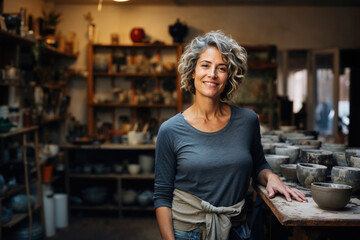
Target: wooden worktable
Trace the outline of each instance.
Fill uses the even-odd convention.
[[[321,210],[312,198],[310,189],[304,188],[297,183],[286,182],[282,179],[289,186],[299,189],[304,192],[309,202],[298,202],[295,200],[289,202],[281,195],[277,195],[274,199],[269,199],[265,187],[259,185],[254,187],[255,191],[260,195],[272,212],[283,226],[289,226],[294,227],[293,235],[293,239],[303,239],[301,240],[311,239],[311,231],[312,227],[360,227],[360,200],[358,196],[353,196],[344,209],[337,211]]]

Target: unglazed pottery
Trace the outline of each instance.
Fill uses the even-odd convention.
[[[280,147],[275,147],[275,154],[278,155],[282,155],[289,156],[289,163],[295,163],[297,160],[299,156],[300,150],[300,148],[293,146],[282,146]]]
[[[325,151],[323,150],[318,152],[312,151],[310,151],[306,153],[306,162],[309,163],[319,164],[327,166],[329,171],[330,171],[332,166],[333,166],[333,161],[332,152],[330,151]]]
[[[360,156],[350,156],[349,165],[351,167],[353,167],[360,168]]]
[[[321,148],[322,150],[326,150],[334,152],[341,152],[345,151],[346,147],[344,144],[328,143],[322,143]]]
[[[345,152],[333,152],[333,157],[334,165],[341,166],[348,166],[348,165],[347,161],[346,163]]]
[[[353,190],[354,191],[352,192],[356,194],[360,192],[360,168],[349,167],[339,166],[335,166],[332,168],[331,175],[331,179],[333,183],[344,184],[352,186]]]
[[[289,162],[289,157],[287,156],[281,155],[269,154],[265,154],[265,157],[267,161],[272,169],[274,173],[279,174],[281,174],[280,166],[281,164],[285,164]]]
[[[345,207],[350,200],[351,197],[352,187],[348,185],[343,184],[339,184],[319,182],[313,182],[311,185],[311,194],[313,199],[318,206],[323,209],[328,210],[339,210]]]
[[[284,176],[287,181],[291,182],[295,182],[299,181],[297,179],[296,168],[296,164],[281,164],[280,167],[281,172],[283,176]]]
[[[360,148],[349,148],[345,150],[345,157],[348,164],[350,167],[350,157],[353,156],[360,156]]]
[[[321,143],[323,143],[319,140],[316,140],[311,139],[307,140],[299,140],[298,144],[301,145],[310,146],[315,149],[319,149],[321,147]]]
[[[296,166],[296,170],[297,178],[299,182],[303,187],[310,188],[312,182],[325,182],[326,178],[327,171],[327,167],[323,165],[318,164],[306,163],[298,163]]]

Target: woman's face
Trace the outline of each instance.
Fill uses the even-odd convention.
[[[196,96],[202,95],[206,97],[215,98],[220,97],[220,95],[223,91],[227,83],[228,71],[225,61],[223,59],[222,55],[218,49],[214,47],[209,47],[201,54],[196,64],[195,70],[192,76],[194,80],[194,84],[196,91]]]

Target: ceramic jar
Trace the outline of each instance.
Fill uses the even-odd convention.
[[[133,42],[135,43],[139,43],[143,42],[143,41],[145,37],[145,32],[143,28],[133,28],[130,33],[130,37]]]

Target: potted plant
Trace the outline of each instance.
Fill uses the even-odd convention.
[[[50,44],[51,45],[55,45],[56,43],[55,33],[56,31],[56,27],[61,21],[61,13],[57,12],[53,10],[49,12],[44,11],[42,11],[44,23],[44,32],[46,43]]]

